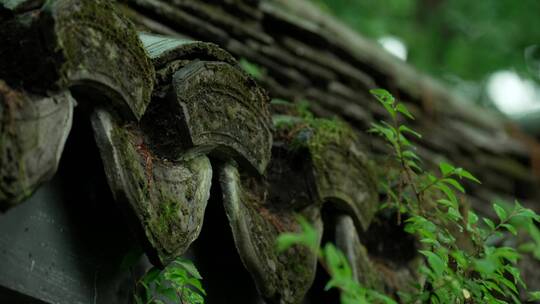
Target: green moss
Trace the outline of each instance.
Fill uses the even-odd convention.
[[[178,216],[181,210],[180,209],[181,207],[178,201],[179,198],[172,195],[165,190],[161,188],[157,189],[157,197],[153,199],[156,201],[157,205],[155,212],[156,226],[158,233],[174,233],[174,229],[171,227],[179,220]]]
[[[25,159],[23,153],[15,135],[9,133],[8,129],[0,130],[0,151],[2,159],[0,163],[2,167],[1,176],[5,181],[0,185],[0,201],[4,201],[13,206],[31,196],[33,190],[29,180],[29,176],[27,175]]]
[[[344,145],[349,141],[355,139],[354,131],[343,121],[337,118],[316,118],[309,109],[309,104],[306,102],[301,102],[296,105],[296,109],[292,110],[290,115],[277,115],[273,117],[274,126],[282,138],[285,135],[286,140],[289,141],[290,147],[297,150],[303,148],[308,148],[314,161],[321,160],[323,151],[328,144],[339,145]]]
[[[29,176],[27,169],[27,154],[32,152],[34,148],[38,145],[38,130],[34,124],[28,124],[18,125],[19,113],[25,113],[27,105],[30,101],[19,92],[13,91],[0,81],[0,164],[1,168],[0,172],[3,182],[0,188],[2,200],[12,205],[16,204],[31,196],[38,180],[38,176]],[[22,137],[20,131],[24,132]]]
[[[245,58],[241,58],[239,62],[240,67],[247,73],[257,80],[259,80],[263,79],[266,74],[266,70],[258,65],[249,61]]]
[[[170,233],[174,233],[173,223],[178,220],[179,206],[178,202],[173,199],[169,199],[167,200],[160,200],[158,206],[155,211],[155,215],[152,220],[149,224],[157,234],[162,235],[166,235]]]
[[[118,150],[121,155],[122,164],[126,172],[129,172],[130,178],[134,181],[136,196],[136,201],[146,201],[146,197],[149,190],[149,186],[143,164],[141,162],[141,157],[136,148],[135,143],[137,139],[135,135],[130,132],[129,127],[114,127],[112,131],[112,141],[118,143]]]
[[[113,142],[118,142],[118,150],[121,155],[122,165],[124,167],[133,186],[132,191],[134,195],[131,205],[145,229],[146,235],[152,245],[160,251],[160,257],[164,251],[168,254],[174,250],[173,244],[167,240],[174,240],[185,236],[180,235],[181,229],[177,229],[179,218],[180,206],[178,199],[157,185],[152,183],[153,179],[149,179],[144,157],[137,149],[137,143],[140,137],[129,129],[135,129],[129,126],[115,127],[112,132]]]
[[[312,267],[316,261],[316,257],[308,248],[301,246],[294,246],[282,252],[276,251],[276,239],[283,231],[295,231],[299,228],[292,214],[284,213],[265,206],[265,191],[249,178],[243,178],[241,192],[242,214],[236,215],[249,223],[250,236],[257,259],[263,265],[264,277],[260,284],[266,297],[270,298],[279,299],[284,303],[297,303],[302,299],[313,280],[315,273]]]
[[[314,118],[310,123],[310,127],[314,129],[314,133],[307,143],[309,148],[312,153],[314,158],[320,157],[320,154],[327,145],[332,143],[340,145],[340,144],[353,137],[353,133],[349,126],[342,121],[335,118],[333,119],[328,119]]]
[[[66,61],[61,62],[60,71],[60,85],[71,85],[71,78],[73,73],[83,73],[92,77],[104,78],[101,85],[113,85],[121,90],[120,94],[130,99],[126,101],[137,118],[141,116],[150,100],[154,81],[154,69],[138,37],[135,28],[128,19],[121,15],[111,3],[101,0],[81,1],[76,4],[64,1],[48,1],[45,7],[45,11],[49,11],[56,22],[55,27],[55,32],[58,42],[56,51],[60,51]]]

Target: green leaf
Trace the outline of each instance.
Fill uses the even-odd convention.
[[[196,292],[190,292],[188,291],[184,296],[184,302],[188,304],[204,304],[204,299],[201,295]]]
[[[376,303],[393,304],[397,304],[397,302],[391,298],[374,290],[367,290],[367,294],[369,299],[371,300],[370,303]],[[354,302],[357,303],[361,303],[359,302]]]
[[[494,257],[498,258],[502,258],[514,263],[515,261],[516,263],[519,258],[519,254],[514,248],[508,247],[504,246],[506,247],[499,247],[495,248],[493,255]]]
[[[378,88],[380,89],[371,89],[369,92],[379,100],[382,102],[385,102],[393,104],[395,101],[395,100],[391,93],[390,94],[387,90]]]
[[[179,300],[175,289],[173,288],[166,288],[162,290],[161,289],[159,293],[164,296],[170,300],[174,302],[178,302]]]
[[[442,230],[440,231],[442,232],[437,233],[438,239],[442,242],[447,244],[451,244],[455,243],[455,238],[449,233],[447,233]],[[443,248],[445,247],[440,247]]]
[[[278,252],[281,252],[286,250],[294,245],[297,245],[302,243],[302,236],[298,234],[294,233],[284,233],[280,235],[279,236],[277,240],[277,248]]]
[[[516,215],[515,216],[523,217],[529,219],[531,219],[537,221],[539,220],[537,218],[539,217],[533,210],[526,208],[521,207],[517,201],[514,203],[516,203],[515,207],[514,207],[516,211]]]
[[[396,117],[396,112],[393,107],[394,107],[395,100],[393,96],[387,91],[383,89],[374,89],[370,90],[370,92],[383,106],[393,119],[397,118]]]
[[[457,221],[461,219],[462,217],[458,210],[452,207],[448,207],[448,211],[447,212],[448,216],[450,216],[452,220]]]
[[[424,238],[420,239],[420,243],[421,242],[425,244],[429,244],[435,246],[439,246],[440,244],[441,243],[437,241],[437,240],[429,238]]]
[[[327,291],[333,288],[339,288],[340,286],[339,282],[334,278],[331,278],[325,285],[324,290]]]
[[[383,136],[387,141],[393,144],[397,144],[397,138],[395,134],[395,130],[390,127],[386,127],[375,123],[372,123],[372,127],[369,131]]]
[[[526,285],[521,276],[519,269],[510,265],[505,265],[505,270],[513,276],[515,285],[519,284],[524,288],[526,288]]]
[[[501,221],[505,221],[507,218],[507,213],[504,209],[504,208],[499,205],[495,203],[493,204],[493,208],[497,215]]]
[[[136,304],[144,304],[145,300],[144,302],[143,300],[140,296],[136,295],[134,295],[134,299]]]
[[[297,104],[297,111],[300,117],[306,120],[313,120],[314,118],[314,116],[310,109],[310,102],[307,100],[300,100]]]
[[[489,275],[493,273],[497,269],[498,265],[496,262],[491,259],[478,259],[474,261],[474,266],[475,268],[480,274],[485,275]]]
[[[431,268],[439,278],[442,275],[447,267],[446,266],[446,262],[442,259],[436,254],[432,252],[423,250],[419,251],[419,252],[425,256],[427,256],[426,257]]]
[[[409,111],[404,104],[400,103],[396,105],[396,110],[404,115],[410,119],[412,120],[416,119],[414,117]]]
[[[421,173],[423,171],[421,167],[413,160],[408,160],[405,162],[408,167],[415,170],[416,172]]]
[[[490,281],[486,280],[481,283],[486,286],[489,290],[494,290],[502,294],[504,293],[500,287],[496,284]]]
[[[439,168],[443,176],[446,176],[452,173],[455,169],[451,164],[444,162],[440,162],[439,164]]]
[[[198,291],[204,295],[206,295],[206,292],[202,286],[202,285],[201,281],[195,278],[191,278],[187,280],[186,283],[187,284],[193,287]]]
[[[408,133],[413,135],[417,137],[418,138],[422,138],[422,135],[419,133],[410,128],[405,125],[401,125],[398,130],[403,133]]]
[[[297,219],[302,229],[304,236],[304,244],[310,248],[316,251],[316,250],[319,246],[319,239],[318,234],[314,227],[303,217],[299,215]]]
[[[326,244],[324,248],[324,256],[330,269],[332,274],[334,274],[334,275],[339,273],[340,263],[340,258],[337,250],[334,246],[330,244]]]
[[[188,271],[181,266],[174,264],[170,264],[170,265],[166,267],[164,273],[164,277],[169,280],[178,280],[182,279],[183,280],[188,279],[189,275]]]
[[[533,292],[529,292],[529,297],[528,301],[539,301],[540,299],[540,291],[535,291]]]
[[[319,240],[317,232],[313,226],[303,217],[299,216],[297,219],[301,227],[302,231],[299,233],[284,233],[278,236],[276,244],[278,252],[281,252],[289,248],[294,245],[302,245],[306,246],[315,252],[316,252],[318,248],[318,244]]]
[[[456,209],[458,208],[458,206],[457,204],[446,199],[438,199],[436,202],[441,205],[446,207],[451,208],[449,207]]]
[[[168,286],[170,284],[157,284],[155,288],[155,292],[160,295],[162,295],[167,292],[168,289],[172,287]]]
[[[456,171],[456,175],[457,173],[460,178],[465,178],[475,182],[479,184],[481,184],[481,181],[479,180],[468,171],[462,168],[458,168]]]
[[[508,224],[502,224],[501,227],[503,227],[507,229],[508,231],[514,235],[517,235],[517,231],[514,226],[510,225],[512,224],[506,223]]]
[[[412,145],[410,141],[404,136],[400,133],[398,137],[399,137],[399,141],[402,147],[411,147]]]
[[[467,268],[469,263],[463,251],[455,251],[451,253],[451,255],[457,263],[462,269],[466,269]]]
[[[434,186],[434,187],[442,191],[450,201],[456,204],[458,203],[457,197],[456,196],[453,190],[452,190],[446,185],[442,183],[439,183]]]
[[[518,250],[519,251],[525,253],[530,253],[534,251],[537,247],[537,245],[533,242],[529,242],[519,245]]]
[[[251,62],[244,58],[241,58],[239,61],[240,66],[245,72],[249,74],[254,78],[258,80],[262,79],[264,75],[264,69],[263,69],[259,66]]]
[[[192,276],[200,280],[202,277],[195,266],[191,261],[186,259],[180,258],[175,261],[176,264],[180,266],[184,269]]]
[[[463,193],[465,193],[465,190],[461,184],[457,181],[451,178],[445,178],[441,180],[441,181],[451,185],[459,191]]]
[[[329,269],[330,273],[335,280],[339,282],[343,281],[352,280],[352,271],[344,254],[333,245],[327,242],[323,249],[323,256]]]
[[[495,230],[495,225],[493,221],[488,218],[483,218],[483,220],[486,224],[491,230]]]
[[[410,150],[404,150],[402,154],[404,157],[412,160],[416,160],[420,161],[420,158],[417,154]]]
[[[159,276],[161,272],[160,269],[153,267],[155,268],[152,268],[146,273],[142,279],[142,280],[144,283],[149,284],[152,282],[156,281],[156,280]]]
[[[473,225],[477,223],[478,221],[478,216],[473,211],[469,211],[468,214],[468,223],[469,225]]]
[[[300,123],[303,120],[300,118],[295,116],[285,115],[273,115],[272,117],[272,121],[274,126],[279,129],[281,128],[292,127]]]
[[[432,222],[421,216],[415,216],[412,216],[406,220],[405,231],[412,234],[419,233],[422,238],[435,239],[435,233],[437,230],[437,226]]]
[[[517,294],[518,292],[516,285],[511,281],[510,281],[502,276],[501,276],[497,278],[497,280],[500,284],[501,283],[507,287],[515,293]]]

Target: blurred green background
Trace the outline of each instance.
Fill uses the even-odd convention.
[[[362,34],[378,41],[388,50],[410,63],[420,70],[440,79],[465,97],[482,105],[496,108],[507,114],[515,117],[540,110],[540,0],[312,0],[324,10],[334,15]]]

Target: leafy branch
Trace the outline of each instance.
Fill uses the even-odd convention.
[[[305,246],[317,254],[319,263],[331,277],[325,287],[325,291],[336,287],[341,293],[341,304],[375,303],[390,304],[398,304],[393,299],[372,289],[365,287],[354,278],[353,272],[345,255],[331,243],[328,243],[323,247],[319,249],[317,231],[304,218],[299,216],[298,221],[302,230],[297,233],[284,233],[279,236],[276,243],[278,252],[281,252],[295,245]]]
[[[480,180],[468,171],[445,162],[440,162],[437,174],[421,168],[422,161],[408,137],[412,136],[419,141],[422,135],[399,121],[405,118],[414,119],[412,113],[385,90],[378,89],[370,91],[390,115],[391,122],[374,123],[369,131],[382,137],[390,148],[392,157],[397,165],[393,169],[398,174],[388,174],[382,184],[389,200],[381,208],[396,209],[398,225],[405,218],[405,231],[415,235],[421,244],[418,253],[424,257],[426,263],[418,269],[424,279],[422,284],[417,284],[414,292],[398,291],[400,303],[496,303],[520,303],[519,287],[526,291],[526,286],[516,265],[520,255],[515,248],[492,245],[490,240],[506,231],[516,236],[519,230],[514,221],[526,223],[527,231],[535,241],[525,244],[521,250],[540,254],[540,232],[533,223],[540,223],[540,216],[516,202],[509,212],[498,203],[492,205],[499,220],[496,225],[491,219],[479,217],[464,201],[465,187],[460,183],[464,180],[480,184]],[[354,279],[348,262],[344,254],[330,243],[319,249],[316,230],[300,217],[301,233],[285,233],[277,239],[278,250],[284,250],[294,245],[304,245],[317,253],[320,265],[332,276],[325,289],[336,288],[341,291],[341,303],[397,303],[394,299],[365,287]],[[529,292],[530,301],[540,300],[540,292]]]
[[[138,282],[138,288],[137,292],[134,296],[135,304],[163,304],[168,302],[184,304],[204,304],[204,296],[206,293],[201,283],[202,278],[198,271],[190,260],[179,258],[171,263],[163,270],[154,267],[147,272]]]
[[[418,236],[424,248],[418,252],[425,257],[427,264],[419,270],[426,278],[425,284],[419,286],[416,294],[401,293],[403,302],[410,303],[505,303],[509,299],[519,304],[519,293],[517,283],[526,288],[515,265],[520,256],[514,248],[487,246],[487,240],[504,229],[516,235],[518,230],[511,224],[511,220],[518,216],[539,223],[540,217],[531,210],[524,208],[517,202],[509,214],[498,204],[492,205],[499,219],[497,226],[490,219],[482,218],[488,229],[477,225],[479,218],[464,202],[459,200],[457,193],[465,194],[465,189],[460,182],[464,179],[477,183],[481,182],[465,169],[456,167],[446,162],[439,163],[439,176],[423,170],[419,164],[420,158],[415,152],[406,135],[422,138],[419,133],[398,122],[398,114],[414,120],[413,115],[387,91],[378,89],[370,91],[387,111],[392,119],[392,125],[385,122],[373,125],[370,131],[384,138],[392,149],[395,157],[400,165],[398,177],[398,195],[390,187],[392,201],[388,206],[394,205],[398,212],[398,223],[402,212],[407,216],[405,230]],[[467,249],[466,241],[458,242],[456,237],[460,234],[469,235],[476,250]],[[403,190],[407,187],[412,188],[413,196]],[[514,277],[513,281],[507,280],[507,276]]]

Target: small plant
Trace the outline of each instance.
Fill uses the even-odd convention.
[[[382,184],[389,200],[380,207],[396,210],[398,224],[404,220],[406,232],[416,235],[421,243],[419,253],[425,257],[426,264],[418,270],[425,279],[423,283],[415,285],[415,292],[398,292],[400,303],[509,303],[520,303],[519,288],[527,290],[516,265],[520,255],[515,248],[495,245],[494,240],[505,234],[515,234],[524,230],[530,234],[532,241],[525,243],[520,248],[522,252],[531,252],[536,255],[539,251],[540,234],[535,224],[540,222],[540,217],[531,210],[523,207],[516,201],[512,208],[505,208],[500,204],[492,204],[498,218],[495,222],[487,218],[480,218],[463,200],[464,187],[461,183],[465,180],[476,183],[481,182],[468,171],[445,162],[439,163],[439,173],[425,171],[422,167],[421,158],[415,153],[415,149],[408,137],[422,139],[419,133],[399,122],[401,118],[415,119],[409,110],[385,90],[378,89],[370,91],[390,115],[391,122],[374,123],[369,131],[382,137],[390,147],[393,165]],[[294,244],[305,245],[318,252],[320,262],[332,277],[326,288],[337,288],[341,290],[341,303],[396,303],[392,299],[377,292],[366,288],[354,280],[345,256],[330,243],[318,249],[314,230],[303,220],[299,220],[303,230],[300,234],[284,234],[278,238],[278,248],[282,250]],[[540,292],[529,292],[529,301],[540,300]]]
[[[259,80],[260,80],[265,77],[263,76],[266,74],[266,70],[258,65],[249,61],[244,58],[240,58],[239,63],[240,67],[247,73],[251,75],[254,79]]]
[[[340,290],[341,294],[341,304],[376,303],[395,304],[396,302],[388,296],[382,294],[375,290],[364,287],[353,277],[353,273],[345,255],[331,243],[327,243],[323,248],[318,248],[318,238],[316,230],[303,218],[299,216],[298,220],[303,232],[298,233],[285,233],[280,235],[277,240],[277,250],[281,252],[294,245],[302,245],[307,247],[317,253],[319,262],[331,277],[330,281],[325,285],[325,290],[336,288]]]
[[[147,272],[138,282],[138,290],[134,298],[136,304],[160,304],[169,303],[192,304],[203,304],[206,293],[201,283],[202,278],[196,268],[191,261],[181,258],[179,258],[162,270],[154,267]]]
[[[506,231],[515,234],[519,233],[512,222],[518,218],[523,222],[540,222],[540,217],[531,210],[523,207],[517,202],[509,212],[497,203],[492,205],[498,217],[497,223],[485,217],[479,221],[479,216],[463,202],[459,193],[466,193],[461,181],[481,182],[465,169],[455,167],[445,162],[440,162],[438,174],[423,170],[420,165],[420,160],[407,136],[421,137],[421,135],[398,121],[398,114],[414,120],[413,115],[387,91],[378,89],[370,91],[387,111],[391,118],[391,123],[383,122],[374,124],[370,131],[383,137],[392,150],[394,160],[398,165],[398,174],[385,185],[389,199],[388,207],[396,209],[399,223],[402,213],[407,214],[406,231],[417,235],[424,248],[418,252],[426,257],[427,265],[419,270],[426,277],[426,283],[418,286],[416,294],[401,294],[403,302],[414,303],[419,302],[438,303],[506,303],[510,301],[520,304],[518,287],[527,288],[515,266],[520,255],[515,248],[492,245],[491,241]],[[458,235],[465,236],[464,240],[457,240]]]

